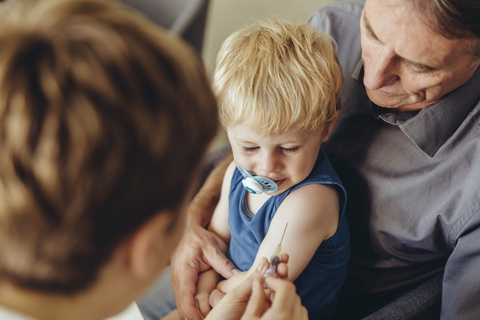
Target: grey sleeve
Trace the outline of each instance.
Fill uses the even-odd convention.
[[[339,59],[345,72],[348,70],[352,70],[356,67],[361,56],[360,39],[360,26],[359,24],[361,13],[363,9],[363,2],[355,1],[350,2],[333,2],[321,8],[315,12],[309,17],[308,22],[314,27],[331,35],[338,45],[338,53]]]
[[[361,56],[360,31],[360,20],[363,7],[363,1],[352,1],[350,2],[333,2],[321,8],[315,12],[309,17],[308,22],[315,28],[330,34],[336,42],[338,47],[338,57],[342,70],[344,79],[341,92],[342,108],[342,115],[348,114],[348,106],[354,106],[358,104],[358,100],[360,96],[365,95],[362,79],[358,76],[359,72],[357,68],[362,67]]]
[[[458,234],[458,236],[454,237],[456,243],[452,253],[447,261],[444,274],[442,290],[442,296],[441,319],[454,319],[458,320],[467,319],[478,319],[480,316],[480,209],[463,225]]]

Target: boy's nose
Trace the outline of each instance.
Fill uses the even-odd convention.
[[[259,164],[259,168],[261,171],[262,175],[267,175],[277,170],[278,166],[278,162],[275,156],[276,155],[268,154],[264,154]]]

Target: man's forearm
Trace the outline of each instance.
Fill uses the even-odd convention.
[[[206,227],[209,223],[220,197],[221,189],[223,179],[226,169],[233,159],[232,153],[229,153],[212,171],[201,188],[190,203],[189,210],[188,221],[196,223]]]

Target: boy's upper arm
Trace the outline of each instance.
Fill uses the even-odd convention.
[[[224,176],[221,192],[220,199],[216,207],[211,220],[209,227],[209,229],[218,235],[228,244],[230,240],[230,231],[228,227],[228,202],[230,190],[232,176],[236,167],[234,162],[232,161],[228,167]]]
[[[339,207],[338,194],[335,188],[329,185],[315,184],[311,184],[302,187],[296,190],[286,197],[280,206],[271,222],[268,232],[260,247],[256,257],[255,262],[252,268],[255,268],[259,260],[263,257],[269,258],[274,253],[276,248],[282,237],[286,225],[288,224],[282,244],[282,248],[281,253],[288,253],[290,257],[288,262],[289,270],[289,279],[294,280],[300,275],[310,261],[323,240],[327,239],[334,235],[338,226],[339,218]]]

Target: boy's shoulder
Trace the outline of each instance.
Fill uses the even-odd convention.
[[[346,193],[342,183],[329,159],[324,150],[320,150],[315,164],[311,172],[307,178],[293,187],[291,192],[308,185],[316,184],[337,186],[342,192]]]
[[[317,208],[325,206],[325,203],[338,203],[339,195],[337,188],[333,185],[329,184],[317,183],[310,183],[312,184],[307,184],[295,189],[286,196],[281,205],[286,205],[299,208],[301,207],[305,207],[305,209],[309,210],[309,208]]]
[[[316,210],[332,204],[338,207],[339,214],[343,215],[346,205],[347,193],[340,179],[336,173],[325,152],[321,150],[318,156],[316,163],[309,176],[303,181],[294,186],[282,196],[285,198],[281,200],[283,207],[301,207],[308,211],[312,208]]]

